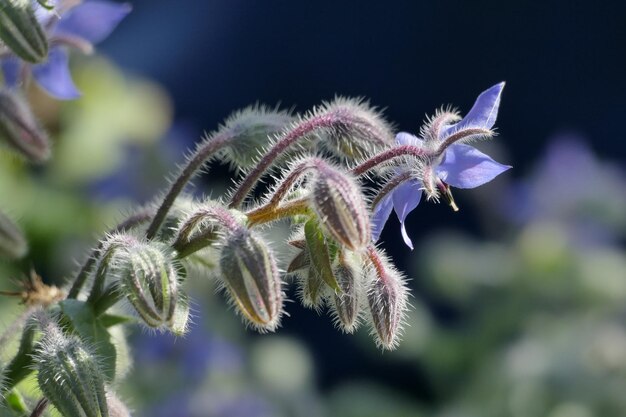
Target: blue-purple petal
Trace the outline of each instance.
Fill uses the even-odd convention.
[[[65,34],[82,38],[92,43],[96,43],[106,38],[114,29],[117,25],[131,10],[131,5],[124,3],[117,3],[105,1],[87,1],[67,12],[59,21],[55,29],[55,33],[61,34]]]
[[[394,210],[401,224],[401,231],[404,241],[411,250],[413,249],[413,244],[406,231],[405,224],[405,220],[409,213],[417,207],[420,201],[422,193],[421,183],[416,180],[408,180],[397,186],[393,191],[392,198]]]
[[[453,133],[463,129],[476,127],[490,129],[495,125],[502,92],[506,82],[501,82],[491,87],[480,94],[471,109],[462,120],[457,123],[444,128],[441,133],[441,140]]]
[[[80,94],[73,81],[69,70],[67,53],[59,47],[50,49],[47,61],[41,64],[33,65],[32,68],[33,76],[37,82],[47,93],[56,98],[62,100],[66,100],[78,98]]]
[[[372,241],[374,242],[378,241],[378,240],[386,222],[390,215],[393,207],[392,201],[391,194],[388,194],[378,202],[378,204],[374,207],[371,220],[372,236]]]
[[[13,56],[9,56],[2,58],[1,63],[2,70],[4,78],[4,82],[7,87],[12,88],[19,86],[20,81],[20,72],[22,68],[22,63],[17,57]]]
[[[423,141],[415,136],[411,134],[405,132],[401,132],[396,135],[396,143],[399,145],[412,145],[419,146],[421,145]]]
[[[459,188],[474,188],[484,184],[490,181],[503,172],[511,168],[511,166],[501,164],[471,146],[462,144],[456,144],[449,147],[446,152],[444,160],[437,168],[437,173],[438,177],[451,186]]]

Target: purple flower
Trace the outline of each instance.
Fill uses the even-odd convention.
[[[50,48],[46,62],[38,64],[30,64],[23,62],[13,55],[6,55],[0,58],[6,86],[15,87],[19,85],[22,78],[30,72],[37,83],[51,96],[63,100],[78,98],[80,93],[72,80],[68,65],[68,55],[65,46],[73,47],[89,54],[93,49],[93,45],[101,41],[108,36],[121,20],[130,12],[131,8],[128,4],[92,0],[82,3],[71,0],[57,0],[52,11],[47,10],[35,3],[37,19],[46,31]]]
[[[460,188],[474,188],[486,183],[511,167],[500,164],[471,146],[459,142],[474,140],[478,137],[487,137],[492,134],[491,130],[495,123],[504,82],[497,84],[480,94],[470,112],[461,121],[456,113],[447,111],[440,111],[421,129],[420,138],[404,132],[397,134],[396,139],[398,146],[411,145],[424,150],[425,156],[424,161],[418,166],[405,165],[396,169],[395,173],[374,201],[372,220],[372,231],[373,241],[377,240],[393,208],[401,224],[401,232],[405,243],[413,250],[413,244],[406,231],[405,220],[408,214],[417,207],[424,191],[430,199],[437,199],[441,193],[450,201],[452,207],[456,210],[449,186]]]

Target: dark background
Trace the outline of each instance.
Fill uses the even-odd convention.
[[[99,49],[127,70],[153,78],[165,86],[173,97],[177,120],[190,124],[196,137],[215,128],[230,112],[254,102],[277,103],[303,111],[336,95],[365,96],[375,105],[385,108],[385,115],[402,130],[416,132],[427,114],[444,104],[454,104],[464,113],[469,109],[478,93],[501,80],[507,81],[497,124],[500,142],[507,153],[498,159],[515,167],[508,175],[515,177],[528,170],[543,151],[550,136],[565,129],[578,131],[587,137],[596,152],[622,162],[626,159],[626,134],[623,127],[626,117],[626,2],[558,1],[258,1],[228,0],[216,1],[182,0],[171,1],[135,0],[133,13]],[[390,384],[430,397],[419,370],[409,373],[361,356],[340,339],[330,323],[292,304],[282,332],[299,333],[313,349],[321,387],[329,387],[345,378],[362,375],[382,377]],[[420,231],[442,226],[475,228],[470,211],[460,215],[426,204],[410,217],[409,226],[415,236]],[[392,243],[397,240],[396,225],[387,228],[383,236],[401,267],[411,252]],[[443,317],[452,313],[434,304]]]

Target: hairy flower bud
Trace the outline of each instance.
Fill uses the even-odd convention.
[[[25,238],[21,230],[7,217],[0,211],[0,257],[11,259],[18,259],[24,256],[28,250],[28,246]]]
[[[357,160],[367,158],[377,151],[394,145],[394,135],[389,125],[381,116],[380,112],[361,99],[349,99],[340,97],[328,103],[324,103],[322,108],[318,110],[318,114],[327,114],[337,120],[325,129],[321,129],[318,134],[321,144],[327,149],[339,156],[351,160]]]
[[[180,282],[179,265],[173,260],[171,250],[165,245],[155,242],[145,243],[139,242],[135,245],[122,248],[115,254],[117,261],[116,265],[119,289],[134,308],[147,326],[155,328],[167,328],[176,333],[184,333],[188,312],[186,297],[179,290]]]
[[[273,331],[278,325],[282,311],[283,295],[281,285],[281,278],[274,257],[267,244],[243,226],[230,231],[225,238],[220,259],[221,276],[224,287],[231,297],[232,302],[245,319],[254,327],[261,330]]]
[[[270,108],[262,105],[255,105],[237,112],[230,116],[220,129],[218,134],[226,134],[230,139],[224,153],[227,159],[236,168],[245,169],[253,166],[271,143],[272,137],[280,133],[293,121],[293,117],[288,112]]]
[[[357,255],[348,251],[341,251],[337,257],[333,266],[333,272],[340,287],[343,292],[334,294],[331,305],[336,324],[346,333],[353,333],[360,323],[359,322],[362,282],[362,269],[360,265],[361,261]]]
[[[28,105],[21,96],[8,90],[0,90],[0,140],[2,140],[11,148],[17,151],[31,161],[37,163],[43,162],[49,158],[51,153],[49,140],[45,132],[38,124]]]
[[[363,200],[363,196],[359,187],[350,176],[328,165],[320,165],[312,183],[311,204],[325,230],[337,241],[352,250],[356,251],[365,247],[370,242],[370,226],[369,215]]]
[[[37,379],[42,392],[59,411],[64,417],[100,417],[109,416],[103,373],[99,367],[96,357],[90,350],[78,337],[65,335],[55,324],[48,324],[44,326],[44,334],[35,351],[34,360],[35,366],[38,372]]]
[[[43,29],[37,20],[33,9],[29,0],[0,0],[0,38],[11,50],[14,53],[22,59],[32,63],[37,63],[42,61],[46,58],[48,51],[48,45],[46,36]]]
[[[371,263],[369,272],[371,280],[367,293],[367,297],[372,321],[372,333],[376,339],[377,345],[385,349],[393,349],[398,345],[408,306],[408,292],[402,275],[389,262],[384,255],[375,249],[369,248],[368,253]]]

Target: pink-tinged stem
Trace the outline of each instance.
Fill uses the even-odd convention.
[[[293,129],[285,134],[263,157],[255,167],[244,179],[240,184],[230,200],[229,208],[238,208],[263,174],[267,171],[274,161],[286,150],[293,144],[315,130],[321,128],[330,127],[342,120],[341,115],[338,111],[337,113],[324,114],[312,117],[302,122]]]
[[[200,168],[206,160],[228,143],[231,138],[231,135],[222,134],[206,142],[197,149],[195,153],[189,160],[172,185],[158,209],[146,232],[146,238],[150,240],[154,238],[160,228],[175,200],[182,191],[193,176]]]
[[[413,156],[420,159],[428,158],[434,155],[430,152],[417,146],[411,145],[402,145],[384,151],[374,156],[362,163],[352,169],[351,173],[357,176],[359,176],[365,173],[383,163],[398,157],[409,156]]]
[[[67,298],[71,299],[77,297],[92,269],[98,259],[103,242],[101,241],[98,245],[92,252],[83,266],[77,275],[69,292]],[[123,222],[117,225],[117,226],[108,232],[110,234],[127,231],[136,227],[148,221],[152,217],[152,212],[146,211],[142,211],[128,218]]]
[[[373,245],[369,245],[367,248],[367,256],[371,262],[374,268],[376,269],[377,275],[381,280],[385,280],[387,275],[385,269],[384,265],[377,252]]]

